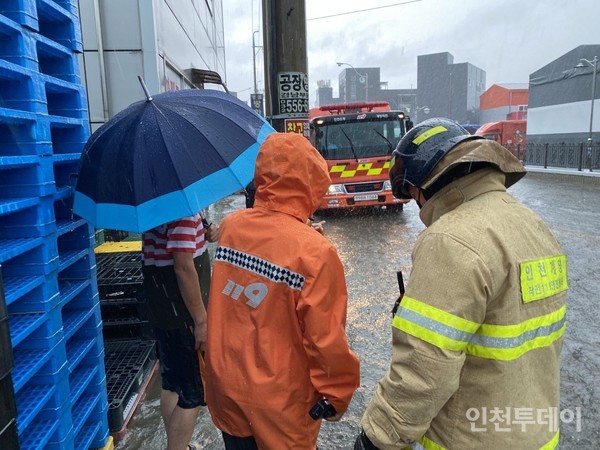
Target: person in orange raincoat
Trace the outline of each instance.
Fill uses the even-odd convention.
[[[359,360],[349,348],[345,332],[347,293],[343,267],[335,249],[329,241],[307,224],[307,219],[317,208],[330,184],[326,162],[305,138],[297,134],[272,133],[262,145],[257,156],[255,172],[256,195],[253,208],[235,212],[224,218],[220,225],[218,246],[215,253],[208,312],[208,332],[206,358],[207,403],[214,423],[223,433],[226,449],[315,449],[321,421],[312,419],[309,412],[315,403],[324,398],[335,408],[335,415],[326,419],[334,421],[341,419],[359,383]]]

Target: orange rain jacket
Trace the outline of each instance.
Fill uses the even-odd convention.
[[[264,142],[257,157],[255,172],[256,194],[254,208],[232,213],[221,221],[218,247],[215,253],[208,314],[207,371],[207,403],[215,426],[231,435],[240,437],[254,436],[260,449],[315,449],[320,423],[310,418],[309,409],[324,395],[339,412],[345,412],[359,381],[359,361],[349,348],[345,333],[347,294],[343,268],[335,249],[327,239],[306,224],[307,219],[316,209],[330,185],[326,162],[303,136],[295,134],[272,133]]]

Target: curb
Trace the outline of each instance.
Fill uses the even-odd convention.
[[[561,181],[572,182],[589,185],[600,185],[600,172],[596,171],[592,172],[588,170],[584,171],[579,171],[575,169],[555,168],[545,168],[541,166],[527,166],[526,167],[528,177],[543,178],[550,176]]]

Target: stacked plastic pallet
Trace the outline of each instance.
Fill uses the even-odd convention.
[[[80,155],[89,133],[85,92],[81,84],[77,53],[82,51],[76,0],[0,0],[0,260],[14,361],[11,375],[16,402],[18,439],[21,449],[85,449],[104,446],[108,439],[106,382],[99,298],[95,279],[94,232],[86,222],[72,215],[73,188]]]
[[[143,278],[140,246],[138,242],[110,242],[97,247],[98,282],[105,343],[105,359],[107,378],[107,388],[109,405],[108,416],[109,429],[117,441],[123,437],[127,430],[127,424],[135,409],[156,366],[156,357],[155,342],[147,319],[142,284]],[[115,248],[123,250],[115,252]]]

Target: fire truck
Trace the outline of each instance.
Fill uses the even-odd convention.
[[[320,206],[319,210],[346,208],[371,207],[385,207],[389,210],[400,211],[408,200],[398,199],[393,196],[388,176],[391,156],[400,139],[412,126],[410,118],[402,112],[390,110],[389,102],[360,102],[322,106],[311,110],[310,130],[312,144],[317,149],[327,162],[332,183]]]

